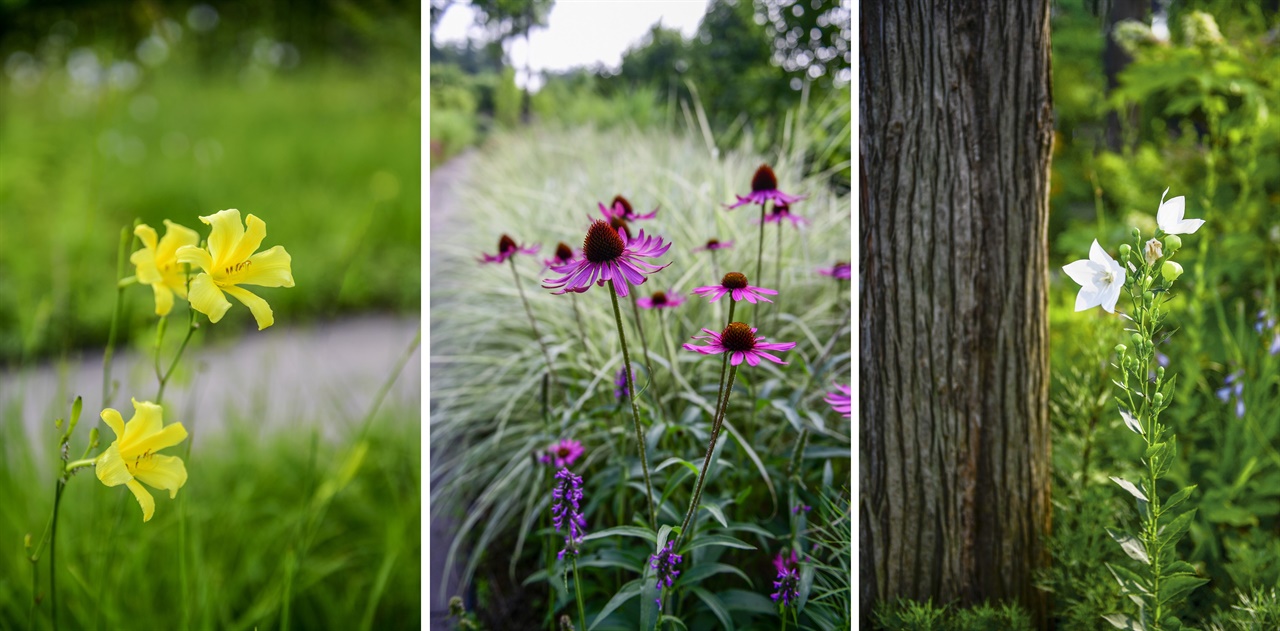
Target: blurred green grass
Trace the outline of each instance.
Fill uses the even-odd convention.
[[[228,419],[225,432],[194,434],[194,452],[186,455],[187,442],[169,451],[184,458],[190,477],[174,501],[157,491],[155,518],[143,524],[138,504],[123,487],[107,488],[83,470],[68,482],[62,501],[57,548],[59,624],[64,628],[229,629],[274,628],[281,624],[287,583],[292,628],[417,629],[421,625],[420,442],[416,409],[389,409],[375,417],[367,451],[351,479],[322,507],[323,487],[352,462],[353,442],[329,440],[313,429],[293,429],[265,434],[250,415]],[[0,553],[0,628],[50,628],[48,546],[41,561],[36,589],[42,600],[31,626],[32,566],[21,543],[27,534],[38,541],[53,503],[56,444],[52,431],[43,435],[34,453],[19,423],[0,423],[0,498],[0,541],[7,542]],[[87,408],[71,445],[77,455],[84,445],[95,414]],[[309,520],[314,534],[304,556],[301,543]],[[185,511],[185,534],[178,534]]]
[[[292,255],[296,288],[262,290],[280,320],[304,321],[356,310],[417,310],[420,302],[420,142],[419,71],[416,60],[389,58],[361,66],[319,60],[289,72],[268,72],[252,65],[244,70],[202,71],[193,52],[156,69],[146,69],[135,89],[83,92],[67,73],[52,72],[35,90],[18,90],[9,82],[0,82],[0,276],[0,362],[12,362],[103,344],[110,326],[118,232],[136,219],[160,228],[166,218],[208,234],[198,217],[229,207],[260,216],[269,228],[264,246],[283,245]],[[147,327],[154,314],[150,292],[137,287],[126,290],[129,307],[121,334]],[[253,327],[247,309],[232,309],[219,333]]]

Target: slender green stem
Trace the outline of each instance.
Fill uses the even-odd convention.
[[[560,383],[555,372],[551,356],[538,330],[535,319],[523,291],[515,264],[515,259],[512,257],[508,259],[513,275],[514,282],[525,310],[530,322],[533,334],[541,349],[546,362],[547,370],[551,375],[557,386],[560,387]]]
[[[630,295],[635,323],[642,346],[647,372],[649,376],[648,389],[652,390],[652,396],[664,422],[668,421],[666,408],[656,385],[656,375],[653,370],[645,332],[638,308],[638,301],[636,291],[631,291]]]
[[[656,530],[656,520],[650,476],[648,468],[645,444],[636,401],[636,388],[619,306],[616,287],[610,282],[610,292],[616,325],[620,338],[629,391],[628,399],[632,410],[633,422],[636,434],[641,465],[644,473],[650,528]]]
[[[82,459],[69,462],[64,469],[65,473],[70,473],[75,470],[81,468],[92,466],[95,464],[95,459]]]
[[[737,366],[730,366],[728,374],[727,387],[717,403],[717,413],[713,421],[712,429],[708,447],[700,473],[691,499],[690,506],[682,523],[681,532],[677,537],[676,549],[679,549],[681,540],[685,540],[685,534],[691,522],[699,504],[707,475],[712,463],[715,447],[727,408],[728,400],[737,371]],[[726,360],[729,354],[725,353]]]
[[[777,223],[775,259],[775,283],[773,288],[781,287],[782,250],[783,224],[780,219]],[[773,315],[772,323],[776,326],[777,319],[780,308],[780,303],[781,295],[775,297],[771,306],[771,311]]]
[[[578,608],[580,623],[582,629],[587,629],[585,617],[584,608],[580,586],[579,573],[578,575],[577,553],[573,554],[573,563],[574,585],[576,599]]]
[[[123,297],[124,287],[122,283],[125,271],[126,255],[133,236],[127,227],[121,230],[117,256],[117,272],[116,297],[108,340],[103,359],[102,404],[103,408],[109,406],[111,398],[110,379],[112,363],[121,314],[123,309]]]
[[[57,615],[56,558],[56,542],[57,520],[59,514],[60,502],[66,483],[65,475],[56,481],[55,498],[51,523],[49,555],[50,571],[50,598],[52,622],[52,626],[55,631],[58,627]]]
[[[717,392],[717,402],[716,407],[713,411],[713,425],[714,419],[718,412],[723,391],[729,356],[727,353],[723,355],[719,384]],[[729,297],[729,307],[728,316],[726,322],[726,327],[733,322],[733,317],[736,304],[731,295]]]
[[[194,332],[198,327],[195,317],[196,312],[193,308],[189,310],[188,326],[187,331],[173,360],[168,369],[163,376],[159,378],[159,387],[155,402],[157,406],[162,404],[165,389],[177,366]],[[157,371],[159,368],[159,348],[157,347],[157,357],[156,361]]]
[[[576,300],[576,293],[570,291],[571,304],[581,343],[584,355],[589,356],[589,348],[584,326],[581,317],[579,307]]]
[[[754,277],[757,282],[762,282],[762,263],[763,247],[766,213],[766,209],[772,205],[772,201],[766,201],[766,203],[761,205],[761,209],[760,226],[758,242],[757,264]],[[758,322],[758,313],[760,303],[757,301],[753,310],[753,321]]]

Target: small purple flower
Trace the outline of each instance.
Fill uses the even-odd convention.
[[[724,276],[720,284],[695,288],[692,293],[709,297],[709,301],[713,302],[728,293],[733,301],[745,300],[750,303],[755,304],[758,300],[773,303],[762,294],[777,295],[778,291],[748,285],[748,278],[744,274],[737,272],[730,272]]]
[[[615,398],[619,400],[629,395],[626,367],[624,366],[619,368],[615,374],[615,378],[614,382],[615,386]]]
[[[621,195],[616,195],[608,208],[602,203],[599,204],[600,211],[606,219],[620,218],[626,221],[642,220],[646,220],[655,218],[658,211],[656,207],[651,213],[645,214],[639,214],[635,213],[631,204],[626,198]]]
[[[829,392],[824,399],[832,408],[836,412],[841,414],[847,418],[851,417],[852,398],[851,391],[851,385],[842,385],[838,383],[833,383],[838,392]]]
[[[1242,370],[1237,370],[1227,376],[1224,380],[1224,387],[1216,390],[1216,396],[1226,404],[1233,396],[1236,402],[1235,411],[1237,418],[1243,418],[1245,411],[1245,405],[1243,399],[1243,378],[1244,374]]]
[[[1277,327],[1277,319],[1265,309],[1258,311],[1257,321],[1255,325],[1255,329],[1259,335],[1264,335],[1269,330],[1274,329],[1275,331],[1273,339],[1268,350],[1269,354],[1274,355],[1280,353],[1280,327]]]
[[[544,266],[543,271],[550,269],[558,272],[560,267],[571,265],[581,256],[581,252],[575,252],[571,247],[561,241],[557,246],[553,257],[549,259],[544,259]]]
[[[498,245],[498,255],[483,254],[483,258],[478,260],[483,263],[502,263],[517,253],[532,255],[537,253],[540,246],[536,245],[530,246],[518,246],[512,238],[505,234],[500,237]]]
[[[694,252],[703,251],[713,251],[732,248],[734,241],[722,242],[717,239],[712,238],[707,241],[705,245],[693,249]]]
[[[568,531],[565,538],[565,548],[559,552],[558,558],[562,560],[566,551],[577,555],[584,535],[585,519],[580,510],[580,501],[583,496],[581,478],[563,467],[555,476],[559,481],[553,492],[553,502],[552,507],[553,523],[557,532],[568,522]]]
[[[775,603],[781,599],[783,607],[790,606],[798,597],[799,576],[798,571],[798,556],[793,549],[789,557],[779,553],[774,560],[774,565],[777,571],[777,579],[773,585],[778,591],[770,596]]]
[[[675,540],[668,540],[664,548],[656,554],[651,556],[651,566],[654,570],[657,578],[656,587],[659,592],[657,603],[661,608],[661,593],[663,589],[671,587],[680,573],[676,568],[682,561],[682,555],[676,554],[674,548]]]
[[[839,280],[851,280],[851,265],[846,262],[837,262],[832,268],[820,268],[816,270],[819,274],[835,278]]]
[[[601,286],[610,281],[618,295],[624,297],[628,296],[628,285],[639,286],[647,280],[646,274],[655,273],[671,264],[656,265],[640,259],[662,256],[670,248],[670,244],[664,244],[659,237],[647,236],[642,229],[635,239],[613,228],[606,221],[595,221],[588,230],[583,244],[583,258],[556,271],[564,276],[544,280],[543,288],[560,290],[555,294],[570,292],[583,293],[594,284]]]
[[[780,223],[785,220],[791,222],[794,227],[798,228],[802,225],[807,224],[809,221],[790,212],[789,204],[779,203],[763,218],[764,223]],[[752,222],[757,225],[762,221],[758,219]]]
[[[757,204],[764,205],[767,201],[772,200],[777,204],[789,205],[798,201],[805,199],[805,196],[792,196],[777,190],[778,182],[774,171],[766,164],[762,164],[755,173],[752,180],[752,192],[746,197],[735,195],[737,202],[726,207],[731,210],[747,204]]]
[[[745,360],[749,366],[758,366],[762,357],[778,364],[787,365],[780,359],[764,350],[785,351],[796,347],[795,342],[767,343],[764,337],[755,337],[757,329],[740,322],[732,322],[720,333],[704,328],[705,336],[693,336],[693,339],[710,340],[706,346],[698,346],[688,343],[683,344],[683,349],[705,354],[731,353],[730,365],[739,366]]]
[[[808,505],[798,505],[793,508],[793,514],[798,514],[802,511],[807,513],[811,511],[812,507]]]
[[[640,308],[651,309],[657,309],[674,308],[684,303],[687,300],[682,296],[673,292],[669,294],[663,291],[657,291],[649,297],[644,297],[638,298],[637,303]]]
[[[562,439],[558,443],[554,443],[546,448],[543,455],[539,458],[542,463],[552,464],[558,468],[565,468],[572,464],[586,451],[578,440]]]

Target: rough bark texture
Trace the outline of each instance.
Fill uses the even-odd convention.
[[[1013,598],[1029,609],[1040,627],[1046,623],[1047,596],[1033,587],[1033,573],[1049,561],[1043,538],[1051,527],[1047,316],[1047,229],[1049,166],[1052,138],[1048,0],[960,1],[903,0],[861,3],[861,318],[860,609],[864,623],[875,600],[903,597],[967,603]]]

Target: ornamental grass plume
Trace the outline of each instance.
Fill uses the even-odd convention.
[[[161,407],[149,402],[134,401],[135,415],[126,423],[117,410],[109,408],[101,411],[101,418],[116,435],[116,440],[92,461],[97,477],[107,486],[126,485],[140,504],[144,522],[149,521],[154,513],[155,501],[149,492],[140,484],[139,480],[155,488],[169,491],[171,499],[175,498],[178,491],[187,482],[187,474],[183,461],[178,457],[157,454],[161,450],[176,445],[187,438],[187,433],[181,422],[163,426]]]
[[[188,298],[193,308],[209,317],[210,322],[217,323],[232,306],[224,294],[230,295],[249,308],[260,331],[274,324],[273,314],[266,300],[244,289],[239,285],[253,285],[265,287],[294,287],[294,281],[291,271],[291,257],[283,247],[278,245],[262,252],[256,252],[266,234],[266,223],[250,213],[242,226],[240,212],[235,209],[227,209],[208,216],[199,217],[201,221],[211,226],[207,249],[185,244],[177,250],[177,262],[197,265],[203,271],[191,280]]]
[[[141,241],[144,246],[130,255],[129,259],[136,269],[136,278],[140,284],[150,285],[154,293],[156,315],[165,316],[171,311],[174,301],[174,294],[183,299],[187,298],[188,278],[185,267],[177,261],[177,251],[184,246],[195,246],[199,244],[199,235],[195,231],[165,219],[166,232],[164,237],[157,239],[156,230],[145,224],[139,224],[134,229],[134,233]]]
[[[692,294],[706,296],[712,303],[728,293],[734,302],[744,300],[755,305],[757,301],[773,302],[764,295],[778,295],[776,290],[748,285],[748,278],[740,272],[730,272],[724,275],[720,284],[700,287],[693,290]]]

